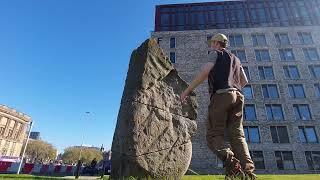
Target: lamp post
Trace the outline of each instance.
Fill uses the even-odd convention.
[[[80,149],[79,158],[77,164],[75,179],[78,179],[79,177],[82,163],[81,159],[82,155],[82,152],[84,140],[84,131],[82,134],[82,141]],[[87,113],[87,115],[91,113],[89,112],[85,112],[86,115]]]
[[[23,151],[19,165],[17,172],[17,174],[20,174],[20,172],[23,161],[25,154],[25,153],[29,140],[33,125],[33,121],[31,121],[30,124],[30,126],[27,138]]]

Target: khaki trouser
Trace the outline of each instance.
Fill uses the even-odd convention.
[[[243,124],[243,116],[244,96],[238,91],[231,90],[220,94],[217,93],[212,96],[210,104],[208,108],[208,116],[207,133],[206,137],[208,146],[224,163],[226,166],[232,162],[228,162],[234,157],[239,160],[242,167],[245,172],[250,173],[254,171],[254,165],[249,153],[248,147],[246,142],[242,122]],[[226,144],[225,137],[230,143],[230,145]]]

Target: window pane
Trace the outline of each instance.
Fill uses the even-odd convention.
[[[299,73],[297,67],[290,67],[289,71],[290,69],[290,77],[293,79],[299,79],[300,78]]]
[[[262,85],[263,97],[265,98],[269,98],[269,95],[267,85]]]
[[[243,44],[243,40],[242,35],[236,35],[235,38],[235,42],[237,46],[243,46],[244,42]]]
[[[301,118],[298,106],[296,105],[293,106],[294,108],[295,115],[297,120],[301,120]]]
[[[314,165],[314,169],[319,170],[320,170],[320,151],[312,151],[312,157]]]
[[[245,137],[247,142],[249,142],[249,136],[248,127],[244,127],[244,131]]]
[[[263,152],[261,151],[251,151],[250,154],[252,158],[253,162],[254,160],[255,168],[258,169],[265,169],[264,161]]]
[[[286,127],[278,127],[277,130],[278,128],[278,133],[280,141],[280,143],[289,143],[289,139],[287,129]]]
[[[283,170],[284,168],[283,162],[282,155],[280,151],[276,151],[275,154],[277,165],[277,166],[279,170]]]
[[[277,132],[276,127],[270,127],[271,134],[273,143],[279,143],[278,135]]]
[[[320,66],[313,66],[314,77],[316,78],[320,78]]]
[[[279,98],[277,87],[276,85],[268,85],[268,90],[270,98]]]
[[[304,133],[304,128],[303,127],[299,127],[299,136],[300,140],[302,143],[306,143],[307,141],[307,139]]]
[[[309,48],[307,49],[303,49],[304,53],[306,59],[311,61],[315,61],[319,60],[319,57],[316,49],[314,48]]]
[[[284,71],[285,78],[291,78],[289,71],[289,67],[283,67]]]
[[[268,50],[263,50],[259,53],[261,53],[261,60],[264,61],[270,61],[270,58]]]
[[[279,37],[280,35],[279,40],[280,38],[280,44],[285,45],[286,45],[290,44],[288,35],[286,34],[280,34]]]
[[[245,105],[244,112],[245,110],[245,120],[256,120],[256,114],[254,105]]]
[[[243,90],[244,95],[246,99],[252,99],[253,98],[252,89],[250,85],[248,85],[244,87]]]
[[[308,105],[299,105],[299,110],[301,117],[302,120],[310,120],[311,118],[311,117]]]
[[[241,62],[245,62],[246,61],[246,57],[245,52],[244,50],[241,50],[237,51],[237,56],[240,60]]]
[[[295,96],[293,85],[289,85],[288,88],[289,90],[289,94],[291,98],[294,98]]]
[[[170,38],[170,48],[175,48],[176,45],[175,44],[176,39],[174,38]]]
[[[273,120],[272,110],[271,105],[266,105],[267,119],[269,120]]]
[[[175,63],[176,59],[175,52],[170,52],[170,61],[173,63]]]
[[[314,85],[315,89],[315,93],[317,98],[320,98],[320,84],[316,84]]]
[[[265,79],[264,68],[262,67],[260,67],[258,68],[259,72],[260,79]]]
[[[250,138],[250,142],[255,143],[259,143],[260,141],[259,132],[258,128],[254,127],[250,127],[252,128],[249,128]]]
[[[294,169],[295,169],[293,158],[292,153],[290,152],[283,152],[283,159],[284,169],[289,169],[287,170]]]
[[[274,79],[274,76],[272,67],[265,67],[264,70],[265,75],[266,79]]]
[[[169,25],[169,21],[170,15],[168,14],[161,14],[161,26],[168,26]]]
[[[311,34],[306,32],[301,32],[299,33],[298,33],[300,40],[301,43],[304,44],[312,44],[313,42]]]
[[[295,96],[298,98],[305,98],[305,95],[304,90],[302,85],[295,85],[294,88],[295,92]]]
[[[314,166],[312,158],[312,153],[310,151],[306,151],[305,153],[306,159],[308,166],[309,170],[314,170]]]
[[[315,131],[316,130],[312,127],[306,127],[305,129],[307,141],[310,143],[316,143],[318,142],[317,137]]]
[[[272,109],[273,114],[274,118],[274,120],[283,120],[284,119],[282,111],[281,105],[274,105]]]

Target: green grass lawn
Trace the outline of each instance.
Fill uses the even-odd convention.
[[[305,175],[258,175],[258,180],[320,180],[320,175],[318,174],[309,174]],[[192,175],[188,176],[184,176],[182,180],[224,180],[224,176],[216,175],[212,176],[208,175],[209,176],[199,175]]]
[[[308,174],[304,175],[258,175],[258,180],[320,180],[320,175],[318,174]],[[40,179],[44,180],[49,179],[55,180],[60,179],[65,180],[68,178],[56,177],[41,176],[25,175],[5,174],[0,174],[0,180],[5,179],[14,179],[21,180],[36,179]],[[182,180],[224,180],[224,176],[218,175],[189,175],[183,177]],[[104,180],[108,180],[108,176],[105,176]]]

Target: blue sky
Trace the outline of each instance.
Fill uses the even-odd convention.
[[[40,131],[42,139],[56,146],[60,151],[69,146],[81,144],[84,135],[84,144],[99,146],[103,144],[110,149],[123,89],[130,55],[133,49],[146,39],[154,28],[154,17],[155,5],[172,3],[203,2],[192,0],[125,0],[121,1],[111,0],[1,0],[0,7],[0,103],[16,109],[31,116],[35,122],[34,131]],[[86,115],[85,111],[90,111],[91,115]]]

